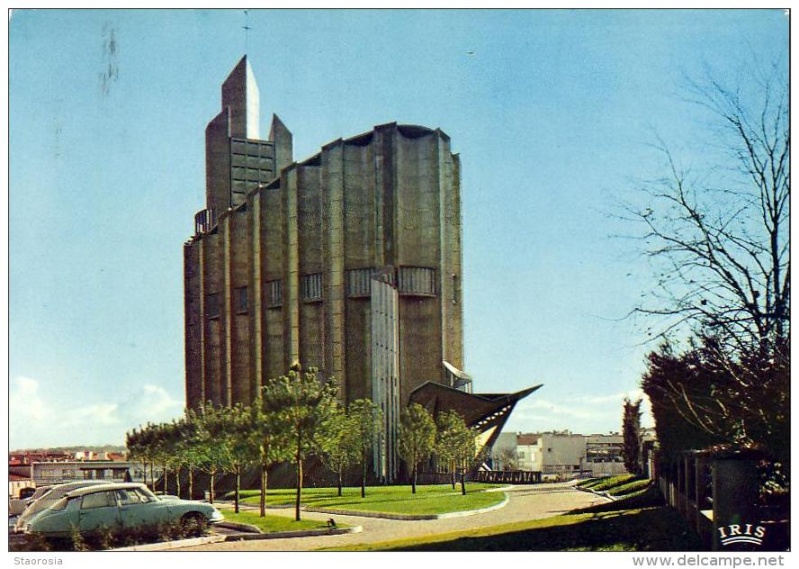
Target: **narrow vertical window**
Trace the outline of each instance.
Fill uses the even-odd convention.
[[[234,289],[234,300],[235,312],[238,314],[246,314],[248,311],[248,289],[245,285],[245,287],[239,287]]]
[[[206,297],[205,315],[209,319],[214,319],[220,317],[220,312],[221,306],[219,293],[209,293]]]
[[[268,301],[268,308],[280,307],[282,304],[282,280],[273,280],[265,283],[266,291],[266,297]]]
[[[302,278],[302,293],[303,301],[310,302],[318,301],[322,300],[322,273],[314,273],[316,274],[304,275]]]

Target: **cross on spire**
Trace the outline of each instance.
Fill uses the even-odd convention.
[[[243,10],[245,17],[245,25],[241,27],[244,31],[245,37],[245,48],[244,52],[246,56],[249,51],[249,32],[252,28],[249,25],[249,10],[245,9]]]

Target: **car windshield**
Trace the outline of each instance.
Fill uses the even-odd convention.
[[[143,495],[142,501],[158,501],[161,499],[146,487],[137,487],[137,492]]]
[[[58,500],[58,498],[48,499],[45,497],[30,504],[27,509],[25,513],[31,514],[40,511],[49,507]]]
[[[68,499],[67,497],[63,497],[59,499],[54,503],[50,507],[51,510],[61,510],[65,509],[66,505],[67,505]]]
[[[37,488],[35,492],[31,495],[30,500],[33,501],[43,496],[48,493],[52,490],[52,486],[44,486],[46,487],[41,487]]]

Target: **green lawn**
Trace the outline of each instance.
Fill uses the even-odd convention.
[[[438,535],[427,538],[418,538],[343,548],[339,550],[379,551],[628,551],[694,551],[702,549],[702,542],[673,509],[662,506],[662,498],[654,487],[648,486],[618,501],[575,511],[551,518]],[[617,481],[618,485],[627,484],[628,481]]]
[[[612,496],[619,497],[631,495],[647,488],[651,482],[647,479],[642,478],[629,474],[623,475],[595,478],[582,481],[578,483],[579,487],[593,490],[599,492],[606,492]]]
[[[226,521],[252,525],[258,527],[261,531],[265,533],[319,529],[326,528],[326,521],[321,521],[306,520],[296,521],[292,518],[283,516],[267,515],[261,518],[258,511],[242,511],[235,513],[231,510],[225,509],[223,513]]]
[[[418,485],[416,494],[411,493],[411,486],[379,486],[367,488],[366,498],[360,497],[360,488],[354,487],[343,488],[342,496],[338,497],[336,488],[313,488],[303,489],[302,502],[303,507],[316,507],[334,510],[372,512],[413,515],[423,515],[440,514],[491,507],[500,503],[506,498],[503,492],[485,492],[489,489],[501,486],[496,484],[467,483],[467,494],[462,496],[459,485],[454,491],[450,485]],[[294,489],[276,489],[267,491],[267,506],[293,507],[296,495]],[[246,490],[241,492],[243,504],[259,505],[259,490]]]

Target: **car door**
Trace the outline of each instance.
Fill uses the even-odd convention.
[[[120,520],[123,528],[132,528],[159,523],[167,520],[165,517],[168,513],[165,508],[160,507],[160,504],[154,496],[150,496],[143,492],[135,488],[129,489],[120,489],[116,491],[116,497],[120,507]]]
[[[103,527],[117,529],[120,525],[120,519],[119,510],[114,491],[100,491],[87,494],[82,497],[80,513],[80,533],[95,531]]]

